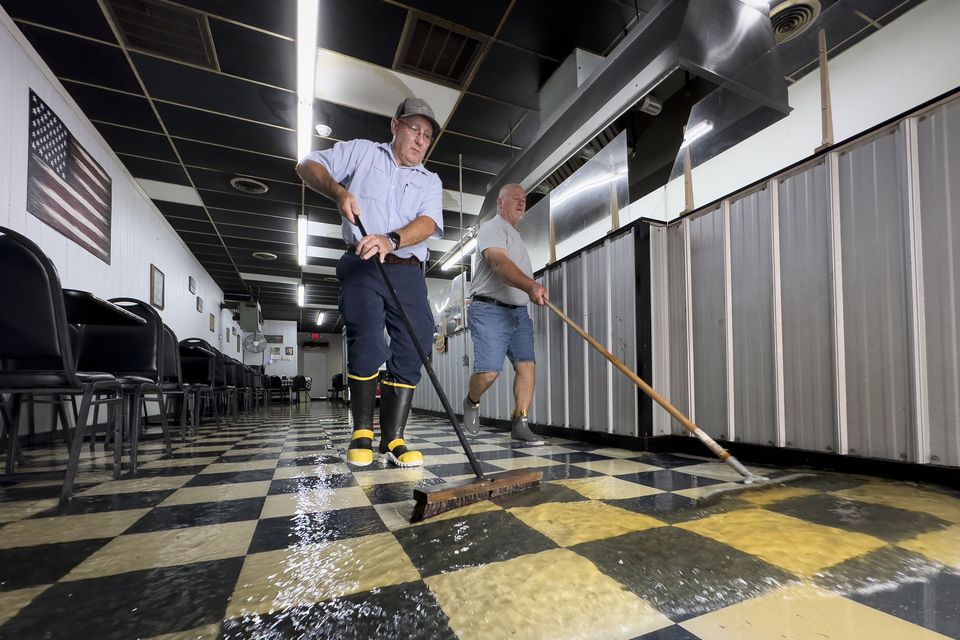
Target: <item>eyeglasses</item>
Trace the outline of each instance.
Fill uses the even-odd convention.
[[[415,125],[411,125],[400,119],[397,121],[410,129],[415,139],[422,138],[427,144],[431,143],[433,135],[430,132],[426,131]]]

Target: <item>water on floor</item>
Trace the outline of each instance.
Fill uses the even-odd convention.
[[[534,466],[545,474],[541,488],[467,506],[411,526],[412,488],[471,476],[451,427],[435,417],[412,416],[406,439],[425,453],[423,469],[347,468],[340,455],[350,437],[346,411],[319,402],[303,409],[282,407],[220,427],[209,426],[167,455],[157,440],[144,442],[138,476],[110,480],[110,452],[85,450],[76,496],[65,506],[58,506],[59,483],[47,481],[0,486],[0,638],[465,638],[824,639],[960,638],[960,494],[946,488],[822,473],[744,490],[728,466],[703,458],[627,451],[554,438],[542,447],[513,446],[505,432],[487,429],[474,442],[484,473]],[[28,449],[25,470],[58,468],[66,462],[63,448]],[[751,468],[759,474],[776,475],[782,470]]]

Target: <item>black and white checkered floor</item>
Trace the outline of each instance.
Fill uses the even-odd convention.
[[[408,523],[414,486],[468,477],[471,471],[448,424],[434,417],[412,416],[406,439],[425,453],[424,469],[348,468],[340,459],[350,431],[345,411],[320,402],[301,409],[284,407],[216,429],[211,426],[167,456],[156,440],[143,445],[139,476],[109,480],[110,451],[85,452],[78,493],[64,508],[57,505],[57,481],[0,486],[0,638],[468,638],[823,639],[960,638],[960,496],[945,489],[823,473],[785,485],[732,493],[704,502],[701,497],[737,480],[725,465],[697,458],[639,453],[555,439],[540,447],[515,447],[504,432],[485,429],[474,447],[486,472],[535,466],[545,472],[542,488],[472,505],[413,526]],[[64,449],[28,449],[29,470],[63,465]]]

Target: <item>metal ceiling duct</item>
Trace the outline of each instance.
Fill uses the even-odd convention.
[[[542,123],[537,136],[490,184],[481,211],[481,220],[493,214],[500,186],[516,182],[529,189],[535,186],[674,71],[681,69],[709,81],[719,88],[707,97],[715,105],[710,113],[718,113],[714,125],[717,132],[729,130],[728,141],[733,137],[740,141],[788,114],[787,87],[775,49],[776,43],[769,19],[765,13],[738,0],[664,0],[653,8],[610,54],[589,79]]]

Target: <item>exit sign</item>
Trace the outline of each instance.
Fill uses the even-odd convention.
[[[320,338],[320,334],[318,333],[312,333],[311,335],[311,339],[318,339]]]

